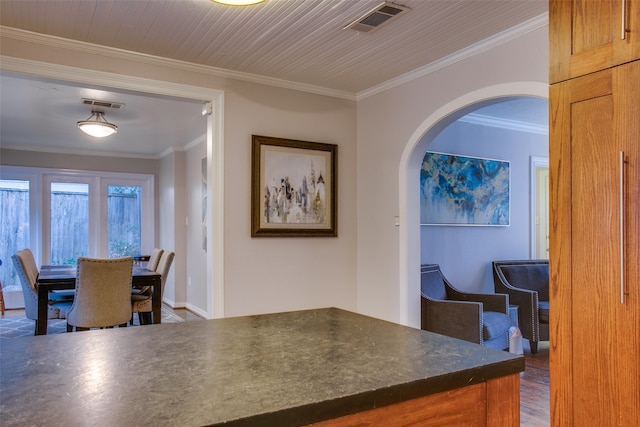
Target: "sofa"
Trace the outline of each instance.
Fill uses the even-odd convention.
[[[518,325],[523,337],[529,341],[531,353],[537,353],[538,341],[549,341],[549,260],[503,260],[492,262],[493,269],[494,287],[496,293],[508,294],[510,304],[518,306]]]

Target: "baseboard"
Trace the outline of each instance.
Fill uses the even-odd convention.
[[[195,314],[205,319],[209,319],[207,312],[191,304],[187,303],[185,308]]]

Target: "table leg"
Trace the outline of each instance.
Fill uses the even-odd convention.
[[[154,324],[161,324],[161,316],[162,294],[162,287],[161,280],[156,280],[154,283],[152,295],[152,310],[153,316],[152,314]]]
[[[48,317],[48,290],[43,286],[38,286],[38,313],[36,323],[36,335],[47,335]]]

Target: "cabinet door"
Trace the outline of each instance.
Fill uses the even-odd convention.
[[[640,2],[636,0],[550,0],[549,5],[550,76],[550,82],[554,83],[601,70],[635,60],[640,58]]]
[[[640,400],[640,301],[639,290],[640,202],[640,60],[554,85],[550,89],[550,128],[551,228],[550,251],[551,356],[550,361],[552,426],[638,426]]]

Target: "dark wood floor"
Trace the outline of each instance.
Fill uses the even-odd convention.
[[[521,426],[526,427],[548,427],[550,424],[550,413],[549,404],[550,400],[549,383],[549,342],[540,342],[538,348],[538,353],[534,355],[530,353],[528,345],[525,340],[524,344],[525,358],[525,370],[521,375]],[[172,309],[175,314],[187,321],[192,321],[203,320],[201,317],[186,309]],[[24,316],[24,310],[7,310],[4,317],[9,317]]]
[[[521,375],[521,426],[532,427],[548,427],[550,423],[549,357],[549,342],[540,342],[538,346],[538,352],[534,355],[530,353],[528,345],[524,344],[525,356],[525,371]]]

